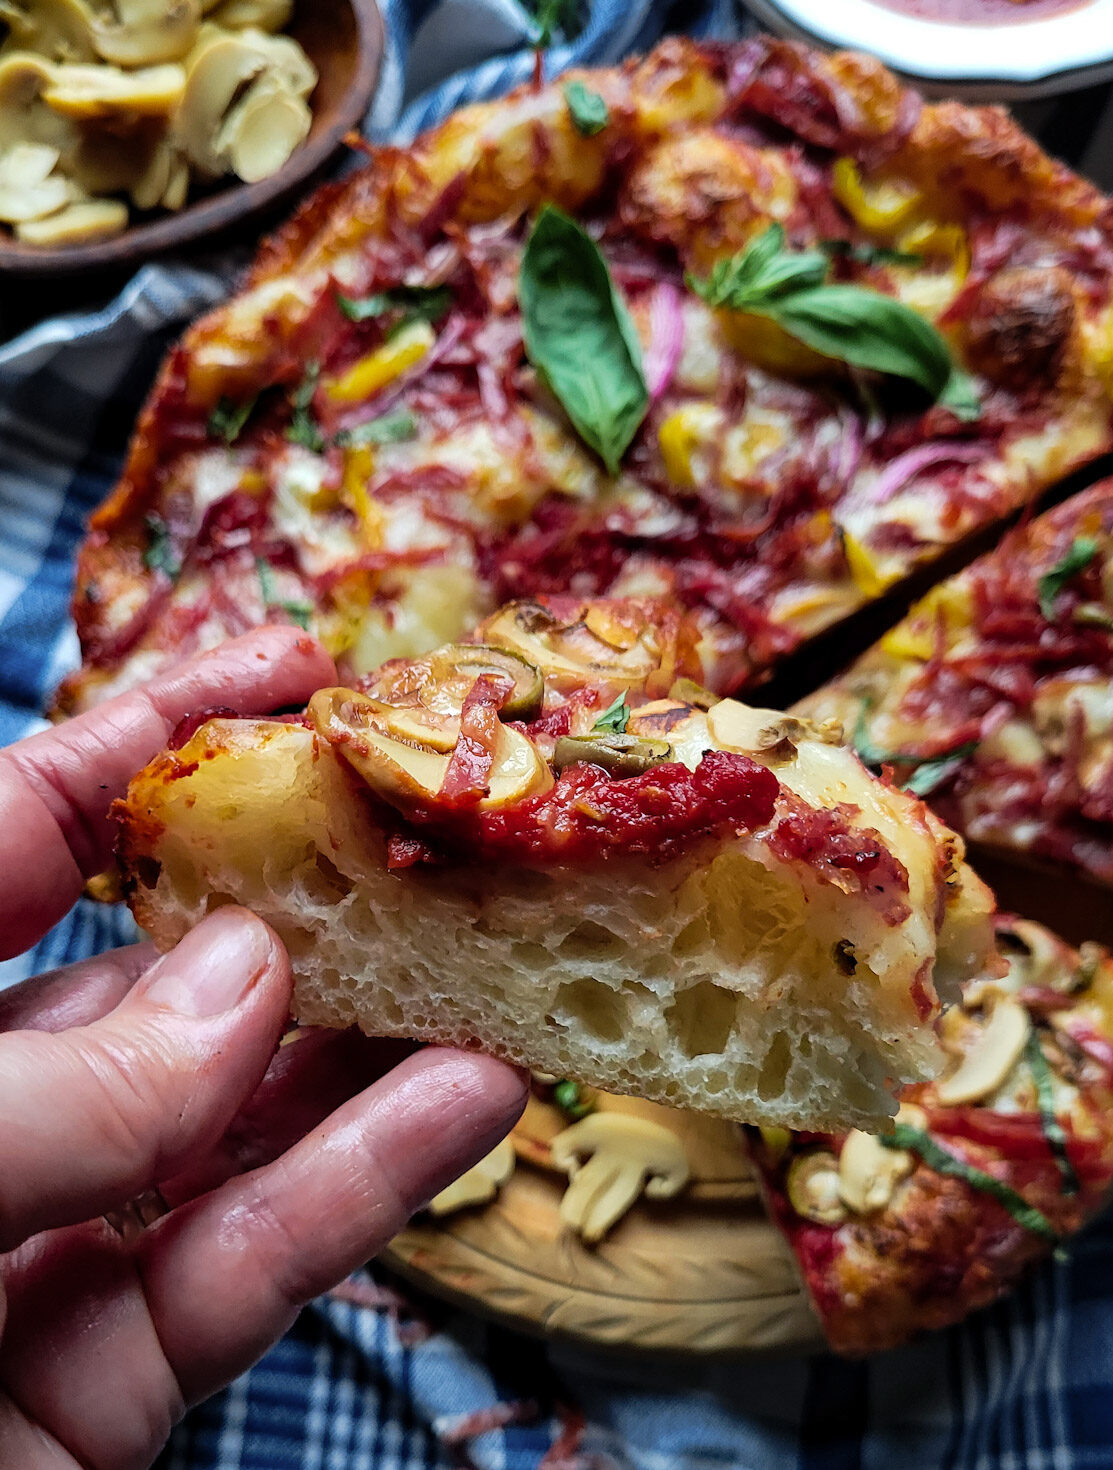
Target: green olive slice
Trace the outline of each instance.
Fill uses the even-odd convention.
[[[717,695],[690,678],[682,677],[674,681],[669,691],[669,698],[707,711],[720,700],[721,696]]]
[[[617,733],[594,733],[580,736],[565,736],[557,740],[553,758],[553,767],[558,770],[577,763],[589,763],[602,767],[610,775],[620,779],[642,774],[658,764],[671,758],[673,753],[671,745],[664,741]]]
[[[437,656],[438,669],[465,671],[477,678],[485,673],[508,675],[513,681],[513,688],[499,712],[501,719],[531,721],[541,713],[544,695],[544,679],[538,667],[515,652],[492,645],[456,643],[439,650]]]

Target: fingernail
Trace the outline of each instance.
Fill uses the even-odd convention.
[[[257,918],[241,908],[229,908],[216,911],[180,941],[176,948],[156,962],[142,983],[142,993],[147,1001],[188,1016],[205,1017],[221,1014],[238,1006],[273,962],[276,946],[268,928]]]

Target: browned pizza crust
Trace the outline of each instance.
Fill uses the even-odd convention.
[[[719,655],[711,681],[725,691],[760,679],[791,650],[939,552],[1109,446],[1111,219],[1106,197],[1041,151],[1002,110],[924,103],[874,60],[761,38],[734,47],[669,39],[643,60],[576,77],[606,102],[607,124],[591,136],[577,131],[563,89],[570,77],[463,110],[407,148],[374,148],[365,169],[317,194],[264,247],[242,293],[198,322],[169,357],[142,412],[120,484],[95,515],[79,561],[74,608],[85,664],[58,695],[60,711],[82,708],[172,660],[270,617],[305,620],[352,674],[457,634],[504,599],[542,592],[672,594],[701,615]],[[534,210],[551,201],[589,224],[629,306],[647,359],[657,363],[680,325],[683,338],[617,479],[606,474],[541,387],[516,338],[516,263]],[[684,283],[750,243],[774,221],[797,250],[837,244],[836,276],[897,297],[938,324],[957,362],[978,374],[982,415],[973,425],[905,394],[862,380],[759,318],[705,307]],[[319,452],[288,445],[291,403],[308,363],[344,363],[383,328],[346,322],[335,293],[372,294],[401,284],[447,284],[455,302],[419,373],[368,394],[365,414],[385,399],[416,413],[413,443],[381,446],[360,460],[330,439]],[[261,395],[234,447],[208,421],[220,403],[249,407]],[[278,569],[261,591],[254,570],[260,560]]]
[[[1113,964],[1095,945],[1074,951],[1037,924],[1001,918],[997,942],[1011,969],[1003,980],[972,982],[941,1028],[952,1063],[937,1083],[907,1089],[897,1121],[924,1140],[927,1152],[886,1150],[864,1135],[751,1135],[751,1154],[762,1175],[771,1212],[794,1252],[831,1347],[856,1355],[891,1348],[926,1330],[948,1326],[994,1301],[1107,1203],[1113,1178]],[[931,1150],[943,1150],[959,1169],[980,1171],[982,1182],[941,1172]],[[1047,1090],[1043,1117],[1032,1057],[1037,1045]],[[1010,1191],[1009,1208],[991,1193],[984,1176]]]

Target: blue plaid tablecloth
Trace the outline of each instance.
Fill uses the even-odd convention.
[[[865,1363],[848,1365],[826,1355],[676,1362],[618,1357],[528,1340],[438,1305],[405,1303],[370,1272],[305,1311],[293,1331],[253,1370],[185,1419],[159,1463],[163,1470],[529,1470],[1057,1470],[1113,1468],[1113,1220],[1097,1224],[1011,1298],[962,1327]],[[146,266],[120,296],[95,314],[47,320],[0,350],[0,745],[37,728],[45,699],[78,654],[68,617],[73,555],[85,517],[114,481],[128,430],[167,340],[190,317],[223,296],[239,262],[224,256],[199,263]],[[497,95],[530,75],[532,22],[517,0],[387,0],[388,55],[368,128],[372,136],[406,138],[466,100]],[[549,53],[550,70],[576,62],[606,62],[651,44],[667,28],[730,36],[743,24],[727,0],[590,0],[581,32]],[[1113,184],[1113,112],[1104,93],[1094,92],[1025,110],[1024,120],[1070,161]],[[129,938],[127,915],[83,902],[32,953],[0,967],[0,986]]]

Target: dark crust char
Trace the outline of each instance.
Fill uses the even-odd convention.
[[[1019,390],[1053,385],[1057,380],[1075,323],[1075,301],[1065,272],[1019,267],[1000,271],[978,293],[965,320],[965,339],[968,358],[975,368],[993,380]]]

